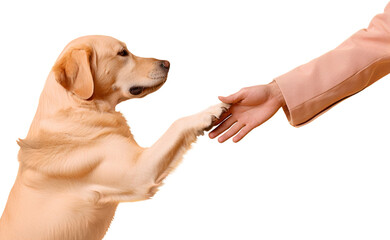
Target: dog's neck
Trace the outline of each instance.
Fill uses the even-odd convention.
[[[108,100],[84,100],[79,98],[72,93],[68,91],[64,88],[56,81],[54,73],[50,72],[40,97],[38,107],[35,116],[33,120],[29,131],[27,137],[31,137],[35,135],[41,129],[40,122],[44,119],[49,118],[57,113],[62,110],[69,109],[73,108],[78,109],[82,108],[86,110],[101,112],[115,112],[115,107],[118,102],[118,98],[114,95],[108,98]]]

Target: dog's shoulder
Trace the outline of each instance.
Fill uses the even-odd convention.
[[[46,119],[42,119],[39,125],[39,129],[34,130],[35,134],[31,137],[24,139],[19,139],[18,142],[20,149],[18,156],[19,162],[25,166],[55,177],[79,177],[84,176],[94,169],[103,158],[102,147],[106,145],[109,139],[119,139],[126,141],[133,139],[132,135],[125,119],[121,113],[117,112],[100,112],[84,110],[78,110],[69,109],[60,112],[54,116]]]

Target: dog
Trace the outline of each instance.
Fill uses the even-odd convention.
[[[37,111],[26,138],[17,140],[20,147],[18,155],[19,171],[0,221],[0,240],[93,240],[102,239],[109,227],[119,203],[145,200],[151,198],[156,192],[164,179],[180,162],[184,154],[199,135],[210,129],[217,120],[230,106],[222,103],[213,106],[199,113],[175,121],[159,140],[150,147],[144,148],[137,144],[123,115],[114,109],[117,104],[128,99],[141,98],[157,90],[166,82],[170,65],[168,61],[149,58],[142,58],[131,54],[123,42],[108,36],[86,36],[71,41],[65,48],[56,61],[47,79],[39,100]]]

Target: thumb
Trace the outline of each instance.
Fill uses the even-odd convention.
[[[239,102],[243,100],[244,98],[244,97],[241,91],[238,92],[233,94],[226,97],[220,96],[218,97],[220,101],[222,101],[224,103],[230,104],[234,104]]]

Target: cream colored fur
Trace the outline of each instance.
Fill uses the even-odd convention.
[[[48,77],[40,99],[38,108],[26,138],[17,142],[20,146],[19,157],[20,165],[17,178],[9,196],[7,204],[0,221],[0,240],[95,240],[103,238],[111,222],[119,203],[149,199],[154,195],[164,179],[177,165],[185,152],[202,132],[209,128],[228,106],[224,104],[215,105],[200,113],[177,120],[155,144],[148,148],[141,147],[136,143],[122,114],[115,111],[116,104],[127,99],[143,97],[161,87],[167,78],[169,63],[155,59],[140,58],[129,53],[124,43],[110,37],[100,36],[87,36],[72,41],[60,55]],[[143,92],[133,95],[128,90],[135,86],[142,86]]]

